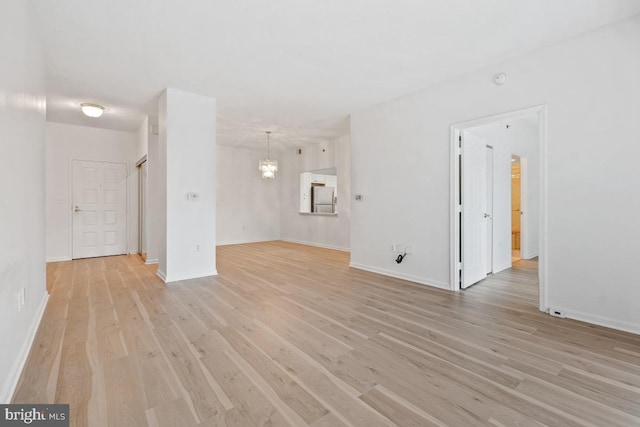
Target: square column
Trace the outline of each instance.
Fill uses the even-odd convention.
[[[158,212],[161,234],[160,239],[158,275],[166,282],[170,282],[208,276],[217,275],[216,266],[216,99],[173,89],[168,87],[159,99],[159,172],[161,191],[161,202],[164,212]]]

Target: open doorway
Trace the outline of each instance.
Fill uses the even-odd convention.
[[[542,254],[545,221],[541,215],[544,192],[544,155],[544,107],[541,106],[457,124],[451,127],[452,143],[452,268],[451,273],[453,290],[464,289],[482,281],[490,274],[511,268],[517,254],[517,259],[530,259]],[[544,286],[544,260],[540,261],[539,301],[541,311],[546,309]],[[517,172],[512,168],[517,164]],[[515,174],[519,178],[514,182]]]
[[[512,155],[511,158],[511,241],[512,263],[521,260],[521,233],[522,229],[521,224],[521,216],[522,212],[521,205],[521,167],[520,156],[516,155]]]

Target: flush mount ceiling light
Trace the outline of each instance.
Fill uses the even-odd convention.
[[[259,161],[259,170],[261,171],[263,179],[275,179],[275,173],[278,169],[278,162],[274,160],[269,160],[269,149],[270,135],[271,131],[264,131],[267,135],[267,158]]]
[[[87,103],[81,103],[80,106],[82,111],[86,116],[94,118],[100,117],[103,114],[105,107],[102,106],[97,104]]]

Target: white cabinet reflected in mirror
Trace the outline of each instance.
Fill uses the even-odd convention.
[[[300,213],[308,214],[327,215],[337,215],[337,169],[334,167],[325,169],[310,171],[301,173],[300,178]]]

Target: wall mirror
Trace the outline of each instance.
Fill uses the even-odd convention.
[[[337,215],[337,168],[329,168],[304,172],[300,174],[300,213],[322,215]]]

